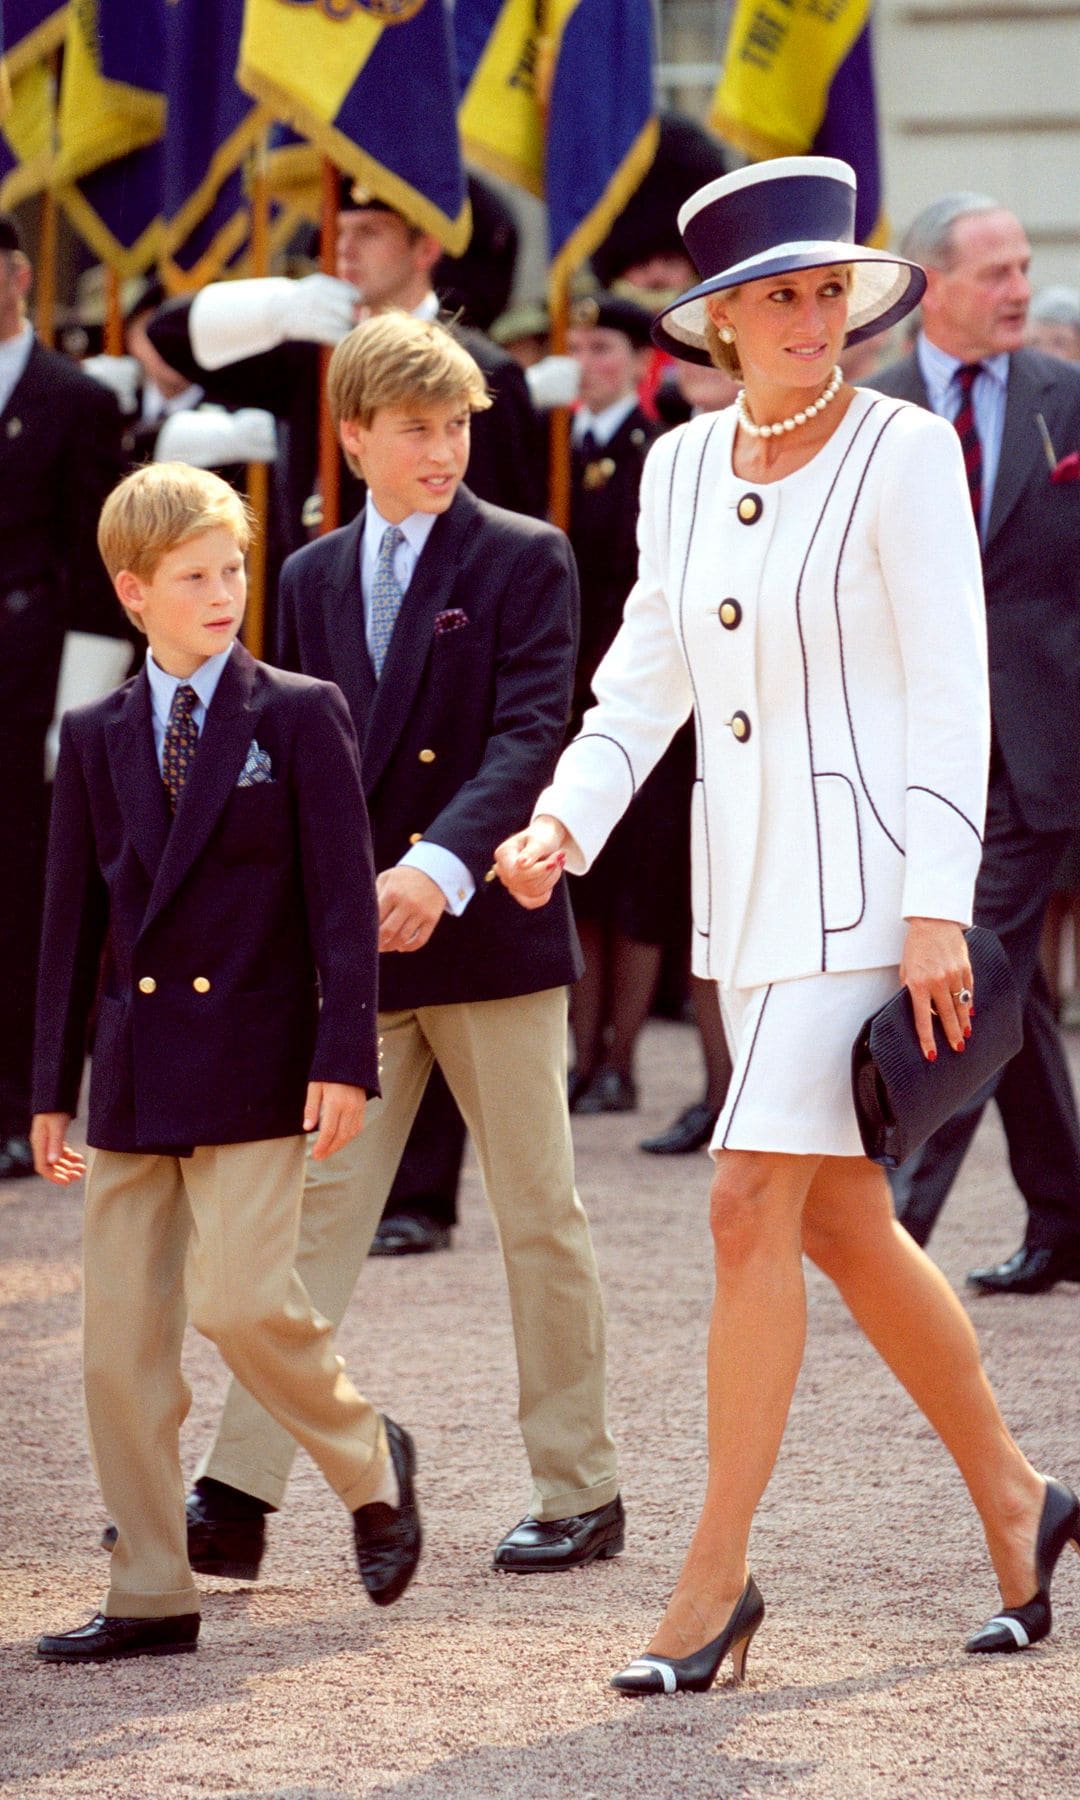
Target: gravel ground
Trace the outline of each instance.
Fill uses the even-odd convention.
[[[694,1094],[699,1064],[689,1028],[655,1023],[642,1046],[640,1115],[577,1121],[580,1183],[591,1215],[609,1305],[611,1410],[620,1444],[630,1533],[623,1559],[544,1579],[501,1577],[489,1568],[492,1546],[524,1510],[528,1489],[517,1427],[511,1336],[494,1234],[472,1171],[452,1254],[371,1264],[340,1335],[345,1358],[365,1389],[416,1434],[429,1548],[410,1595],[385,1614],[365,1602],[352,1565],[347,1523],[310,1464],[299,1466],[257,1585],[207,1581],[198,1655],[73,1670],[35,1664],[35,1635],[84,1622],[103,1592],[102,1512],[85,1446],[79,1375],[79,1199],[31,1180],[0,1188],[0,1305],[6,1341],[1,1401],[4,1637],[0,1676],[0,1779],[7,1795],[66,1800],[82,1796],[241,1796],[245,1800],[467,1800],[797,1796],[797,1800],[1080,1798],[1080,1563],[1066,1555],[1058,1572],[1055,1637],[1025,1656],[976,1660],[961,1653],[964,1635],[992,1611],[996,1595],[974,1514],[943,1450],[860,1337],[825,1281],[811,1272],[811,1339],[787,1437],[755,1529],[751,1560],[770,1612],[750,1654],[747,1686],[641,1704],[618,1697],[605,1678],[644,1645],[681,1560],[703,1484],[703,1356],[711,1288],[704,1158],[648,1159],[633,1146]],[[1080,1483],[1079,1289],[1068,1285],[1040,1298],[973,1298],[969,1304],[1006,1414],[1037,1466]],[[933,1244],[938,1261],[958,1288],[967,1267],[1013,1251],[1023,1228],[995,1120],[987,1120]],[[215,1351],[189,1333],[186,1361],[196,1397],[184,1444],[193,1465],[225,1386]]]

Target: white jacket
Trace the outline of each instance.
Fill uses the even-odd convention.
[[[573,836],[566,867],[583,873],[682,722],[693,711],[697,735],[697,775],[692,798],[693,965],[695,973],[739,987],[822,972],[888,966],[900,961],[906,917],[927,916],[969,923],[984,820],[990,731],[980,557],[957,434],[950,424],[915,406],[859,389],[832,438],[807,466],[782,480],[756,488],[732,473],[735,411],[701,416],[656,442],[644,468],[639,526],[640,569],[618,635],[594,678],[596,699],[535,809],[561,819]]]

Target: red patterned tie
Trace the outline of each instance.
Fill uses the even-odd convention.
[[[181,791],[198,745],[199,733],[191,713],[199,700],[194,688],[187,684],[181,684],[175,690],[164,737],[162,773],[164,783],[169,793],[171,809],[175,813]]]
[[[960,439],[977,531],[981,531],[982,485],[983,458],[982,447],[976,424],[973,400],[973,388],[976,377],[982,370],[982,364],[978,362],[959,366],[955,373],[955,379],[960,389],[961,401],[954,423]]]

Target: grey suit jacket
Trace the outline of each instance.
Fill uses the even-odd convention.
[[[996,746],[1026,823],[1035,831],[1065,830],[1080,823],[1080,482],[1053,482],[1038,419],[1040,414],[1058,460],[1080,448],[1080,369],[1039,352],[1024,349],[1011,355],[1002,446],[983,558],[987,612],[991,698]],[[882,391],[929,407],[929,400],[914,353],[880,373],[872,384]]]

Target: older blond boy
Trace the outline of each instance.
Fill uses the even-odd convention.
[[[360,1573],[373,1600],[386,1605],[408,1585],[420,1551],[411,1440],[353,1389],[294,1268],[307,1131],[317,1131],[313,1154],[319,1161],[340,1151],[362,1128],[365,1096],[379,1093],[375,1013],[375,910],[370,843],[354,733],[336,688],[258,664],[236,640],[244,612],[248,524],[241,501],[219,477],[178,464],[155,464],[131,474],[105,502],[98,543],[122,604],[149,638],[144,668],[108,698],[65,716],[55,788],[39,988],[32,1139],[38,1173],[61,1185],[79,1178],[84,1161],[64,1140],[78,1099],[91,1005],[100,980],[89,1102],[85,1258],[84,1368],[90,1443],[104,1498],[119,1529],[106,1601],[86,1627],[40,1639],[38,1654],[49,1661],[83,1661],[194,1650],[200,1619],[187,1553],[178,1435],[190,1398],[179,1367],[186,1318],[217,1344],[229,1367],[315,1461],[352,1516]]]

